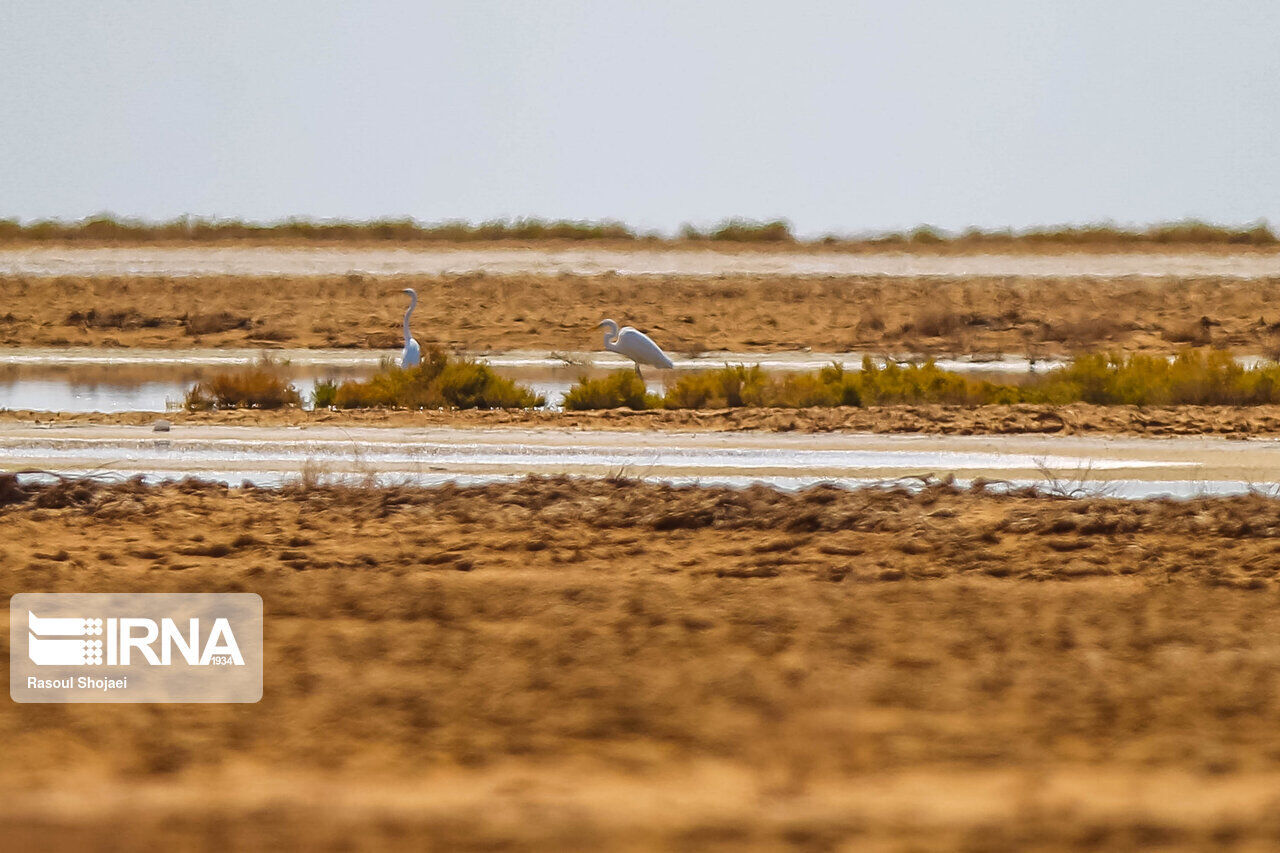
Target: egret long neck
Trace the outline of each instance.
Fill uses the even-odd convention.
[[[617,334],[617,330],[606,329],[603,339],[603,345],[606,350],[614,351],[616,345],[614,339]]]
[[[416,295],[411,298],[411,302],[405,313],[403,323],[404,339],[406,347],[411,338],[410,327],[410,317],[416,305],[417,300]]]

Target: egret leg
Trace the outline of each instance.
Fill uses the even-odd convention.
[[[635,363],[635,370],[639,378],[643,381],[643,375],[642,375],[639,363]]]

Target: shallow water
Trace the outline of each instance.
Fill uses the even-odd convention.
[[[134,411],[161,413],[180,407],[186,393],[200,377],[186,375],[186,371],[158,368],[153,372],[164,378],[151,381],[131,381],[107,376],[96,380],[69,376],[62,372],[36,370],[20,377],[7,376],[0,369],[0,409],[52,412],[95,412],[104,413]],[[559,408],[565,395],[576,379],[578,373],[563,376],[547,375],[524,376],[519,371],[499,370],[501,374],[517,379],[547,400],[548,408]],[[308,408],[319,376],[295,376],[292,381]],[[663,383],[651,381],[647,384],[655,393],[663,393]],[[347,376],[361,377],[373,371],[351,371]]]
[[[400,350],[318,349],[275,349],[268,351],[253,348],[175,349],[60,347],[0,348],[0,367],[142,366],[185,367],[228,367],[253,363],[266,355],[286,363],[293,369],[321,376],[331,371],[375,370],[384,359],[397,360]],[[855,370],[866,355],[878,359],[882,354],[857,352],[829,353],[806,351],[754,352],[713,351],[692,355],[670,354],[676,369],[703,369],[727,363],[757,365],[768,370],[811,370],[837,362]],[[633,366],[629,360],[605,351],[557,351],[513,350],[502,352],[474,352],[462,354],[501,368],[562,369],[590,369],[611,370]],[[1028,359],[1011,354],[935,358],[936,365],[949,370],[998,373],[1025,373],[1034,366]],[[1034,364],[1035,369],[1045,370],[1062,365],[1062,361],[1039,359]],[[921,360],[923,356],[902,356],[903,360]]]
[[[298,247],[169,247],[137,246],[114,248],[42,247],[0,249],[0,275],[54,276],[205,275],[273,275],[308,276],[357,274],[379,276],[459,274],[463,273],[559,275],[564,274],[674,275],[708,277],[733,274],[823,277],[849,275],[957,277],[961,276],[1100,277],[1135,276],[1219,276],[1249,279],[1280,275],[1280,253],[1207,254],[1203,253],[1114,253],[930,255],[886,252],[860,254],[835,252],[748,250],[735,251],[638,249],[626,250],[585,247],[561,250],[522,248],[445,249]]]
[[[679,487],[718,487],[738,489],[760,486],[790,492],[821,486],[833,486],[846,489],[902,487],[912,490],[923,488],[927,481],[911,478],[900,480],[878,478],[828,477],[674,476],[646,475],[633,478],[643,482],[661,483]],[[1156,481],[1114,479],[1102,484],[1088,484],[1066,497],[1110,497],[1128,500],[1163,498],[1182,500],[1201,497],[1244,495],[1261,491],[1256,485],[1242,481]],[[369,486],[407,486],[432,488],[450,484],[462,487],[519,482],[528,475],[397,472],[392,471],[372,474],[328,474],[318,478],[321,483]],[[299,482],[304,478],[299,474],[245,470],[241,471],[216,471],[198,475],[202,479],[237,487],[248,483],[260,488],[273,489]],[[110,477],[121,479],[137,475],[150,484],[175,481],[191,475],[182,472],[124,469],[111,472]],[[1015,479],[985,484],[989,490],[1000,491],[1027,488],[1047,489],[1044,479]],[[50,481],[51,477],[40,474],[23,474],[18,478],[23,481]],[[975,480],[957,477],[953,484],[962,489],[971,488]],[[1276,491],[1262,489],[1262,493],[1276,496]]]
[[[1280,443],[1273,441],[1230,441],[1219,439],[1110,439],[1057,437],[968,437],[617,432],[573,430],[487,429],[176,427],[169,434],[138,427],[40,427],[0,425],[0,469],[135,475],[166,479],[195,476],[272,487],[306,475],[323,479],[430,485],[504,481],[529,475],[624,476],[674,483],[743,487],[754,484],[794,490],[822,482],[852,487],[902,478],[954,476],[965,484],[977,478],[1004,481],[1001,488],[1035,483],[1066,494],[1114,494],[1121,497],[1242,493],[1280,481]]]
[[[1,447],[8,464],[49,460],[95,467],[111,459],[200,470],[250,461],[270,467],[297,467],[306,461],[340,468],[346,465],[367,466],[378,469],[414,466],[436,469],[504,472],[508,471],[600,474],[657,468],[687,471],[811,471],[838,476],[843,472],[872,470],[909,472],[991,470],[1027,471],[1042,468],[1069,470],[1082,463],[1080,457],[992,452],[968,452],[949,450],[910,450],[808,449],[784,447],[695,446],[677,439],[669,445],[613,443],[599,445],[577,444],[508,444],[500,440],[470,441],[466,435],[437,440],[358,442],[352,439],[288,439],[269,442],[231,437],[213,439],[155,438],[112,439],[63,437],[5,442]],[[1095,471],[1194,465],[1189,462],[1090,458],[1086,461]]]
[[[220,349],[173,350],[62,348],[17,348],[0,351],[0,409],[75,412],[165,411],[180,402],[190,386],[213,371],[252,363],[264,355],[257,349]],[[502,353],[475,353],[470,355],[493,366],[498,373],[521,382],[546,398],[549,408],[559,408],[566,392],[581,375],[598,376],[632,364],[612,353],[515,351]],[[310,400],[316,381],[323,378],[364,378],[376,370],[383,359],[398,357],[396,351],[324,349],[310,350],[272,350],[271,357],[284,362],[304,400]],[[727,364],[757,364],[770,371],[809,371],[838,361],[853,371],[860,368],[862,353],[783,352],[779,353],[712,353],[697,357],[674,357],[676,371],[707,369]],[[1028,360],[1012,357],[938,359],[941,367],[975,375],[1007,378],[1028,372]],[[651,392],[662,393],[672,372],[647,370],[644,375]],[[1057,362],[1037,362],[1037,369],[1051,369]]]

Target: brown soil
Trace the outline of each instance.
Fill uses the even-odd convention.
[[[265,695],[258,705],[4,705],[0,723],[7,759],[0,774],[0,825],[15,850],[83,844],[97,848],[200,847],[682,848],[1101,849],[1269,849],[1280,843],[1280,502],[1257,497],[1140,502],[987,495],[934,486],[921,493],[680,489],[628,482],[543,480],[474,489],[241,491],[190,483],[163,487],[66,485],[31,493],[0,479],[0,578],[15,591],[257,591],[266,603]]]
[[[1003,352],[1045,356],[1101,348],[1169,353],[1190,345],[1226,346],[1243,352],[1268,353],[1280,346],[1280,279],[1112,279],[970,278],[962,280],[856,277],[819,279],[728,276],[716,279],[600,276],[469,276],[374,279],[362,276],[267,279],[231,276],[199,278],[0,278],[0,345],[131,347],[260,346],[398,348],[405,286],[416,287],[423,299],[413,320],[417,340],[465,350],[578,350],[599,348],[595,324],[606,315],[650,331],[669,352],[783,350],[964,353]]]
[[[559,412],[522,410],[402,411],[370,410],[308,411],[299,409],[190,412],[53,413],[24,410],[0,410],[0,422],[58,424],[150,425],[162,418],[179,425],[305,426],[309,425],[411,427],[549,427],[608,430],[728,431],[918,433],[963,435],[976,434],[1118,434],[1144,436],[1217,435],[1244,437],[1280,436],[1280,405],[1156,407],[1022,404],[1009,406],[966,407],[941,405],[783,409],[684,410]]]

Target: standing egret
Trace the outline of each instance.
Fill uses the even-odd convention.
[[[673,368],[673,363],[653,340],[643,333],[632,327],[622,327],[621,330],[613,319],[607,319],[600,322],[597,327],[606,329],[603,345],[606,350],[620,354],[635,362],[635,369],[638,376],[643,379],[640,369],[641,363],[662,368]]]
[[[417,367],[420,363],[420,348],[418,342],[410,334],[410,317],[416,306],[418,299],[416,291],[410,287],[401,291],[411,297],[410,304],[404,315],[404,347],[401,359],[401,368]]]

